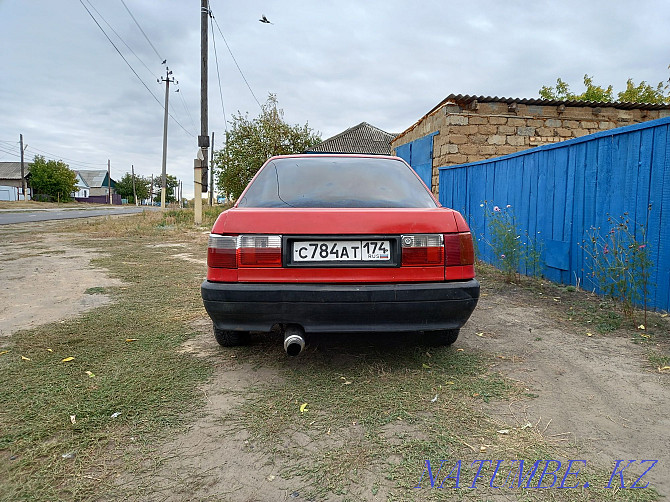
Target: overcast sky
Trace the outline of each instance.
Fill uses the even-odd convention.
[[[364,121],[390,132],[402,132],[450,93],[528,98],[537,97],[541,85],[553,85],[559,76],[580,92],[584,73],[594,76],[596,83],[622,90],[628,77],[656,84],[670,77],[670,2],[641,0],[483,1],[360,0],[356,1],[248,1],[210,0],[213,14],[250,88],[246,85],[215,24],[210,33],[209,82],[209,130],[221,139],[225,128],[220,93],[228,120],[239,111],[256,117],[269,92],[276,94],[289,124],[308,124],[326,138]],[[164,87],[155,80],[164,74],[163,58],[180,84],[170,87],[170,110],[179,123],[169,120],[167,172],[184,180],[184,194],[193,196],[192,171],[200,125],[200,0],[124,0],[155,48],[150,45],[120,0],[82,0],[159,102],[147,90],[90,17],[80,0],[0,0],[0,161],[18,160],[20,132],[24,135],[28,160],[36,154],[67,161],[72,169],[103,168],[111,158],[112,177],[119,180],[134,164],[136,173],[147,176],[161,173]],[[213,41],[216,45],[221,83],[220,90]],[[258,22],[263,13],[273,24]]]

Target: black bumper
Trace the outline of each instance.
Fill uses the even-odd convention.
[[[379,332],[426,331],[459,328],[468,320],[478,301],[480,286],[476,279],[466,281],[435,283],[368,284],[314,284],[228,283],[202,282],[201,291],[205,308],[217,328],[224,330],[247,331],[269,331],[274,324],[299,324],[308,332]]]

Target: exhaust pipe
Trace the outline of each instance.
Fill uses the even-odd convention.
[[[299,326],[293,325],[286,328],[284,334],[284,349],[289,356],[296,356],[301,353],[305,346],[304,329]]]

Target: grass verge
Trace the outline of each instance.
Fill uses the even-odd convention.
[[[92,500],[113,483],[118,473],[130,467],[124,459],[124,452],[141,449],[183,424],[189,411],[196,409],[200,401],[193,390],[211,374],[211,367],[203,362],[181,354],[175,349],[193,334],[192,319],[203,316],[198,287],[204,273],[203,265],[170,258],[170,247],[150,246],[175,240],[204,257],[206,237],[187,223],[189,212],[168,211],[164,213],[146,213],[133,218],[107,218],[66,224],[63,228],[83,245],[104,253],[95,263],[123,281],[125,286],[104,288],[116,301],[69,321],[63,321],[16,333],[2,345],[0,360],[0,453],[0,500]],[[216,215],[206,214],[208,225]]]

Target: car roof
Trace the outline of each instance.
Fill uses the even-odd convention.
[[[273,156],[266,161],[266,163],[274,159],[293,158],[322,158],[326,157],[337,158],[358,158],[381,159],[388,159],[404,161],[405,160],[397,156],[369,154],[356,154],[334,153],[302,153],[300,154],[281,155]]]

